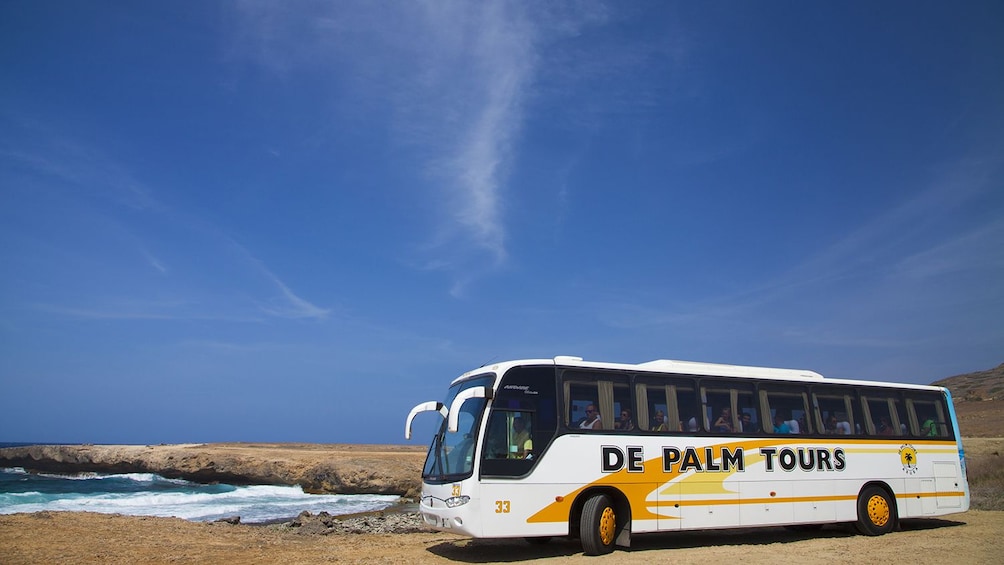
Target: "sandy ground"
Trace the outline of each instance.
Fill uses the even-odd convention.
[[[198,523],[169,518],[150,518],[82,513],[43,513],[0,516],[0,562],[7,564],[32,563],[301,563],[337,562],[348,563],[506,563],[532,560],[550,563],[585,560],[616,564],[664,562],[691,563],[726,562],[748,564],[788,562],[870,563],[885,562],[934,563],[999,563],[1004,552],[1004,512],[971,511],[937,519],[905,521],[901,531],[877,538],[856,535],[843,526],[830,526],[809,535],[773,528],[636,536],[632,548],[601,557],[584,557],[577,542],[561,539],[544,546],[531,545],[521,540],[472,540],[442,533],[384,534],[305,535],[256,526]]]

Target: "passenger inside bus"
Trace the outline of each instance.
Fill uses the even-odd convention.
[[[713,430],[717,432],[731,433],[733,430],[732,424],[731,411],[729,407],[723,407],[720,415],[713,425]]]
[[[620,419],[615,422],[615,429],[622,430],[634,430],[635,428],[630,410],[626,408],[621,411]]]
[[[879,435],[888,436],[896,435],[895,430],[889,421],[889,417],[881,416],[877,431]]]
[[[793,419],[787,421],[784,423],[788,425],[789,433],[793,434],[797,434],[801,433],[801,427],[798,420],[793,418]]]
[[[653,419],[652,431],[657,431],[664,432],[668,431],[668,427],[665,421],[665,416],[662,410],[658,410],[655,415]]]
[[[598,430],[603,428],[599,412],[594,404],[590,404],[585,408],[586,416],[580,420],[576,426],[580,429],[587,429]]]
[[[755,427],[752,422],[752,418],[751,414],[747,412],[743,412],[741,416],[740,425],[740,431],[746,433],[750,433],[755,431]]]
[[[533,449],[532,441],[529,430],[527,430],[522,418],[517,417],[513,419],[512,427],[513,427],[512,443],[509,450],[509,458],[514,459],[524,459]]]
[[[826,422],[824,430],[826,434],[840,434],[837,427],[838,423],[837,419],[835,415],[830,415]]]
[[[776,413],[774,418],[775,422],[773,429],[774,433],[781,434],[786,434],[791,433],[790,427],[786,421],[785,421],[780,413]]]
[[[936,422],[934,418],[929,415],[924,421],[920,429],[920,435],[926,437],[936,437],[939,435]]]
[[[698,431],[697,421],[696,417],[690,417],[683,420],[679,421],[677,431],[684,432],[682,431],[694,432]]]

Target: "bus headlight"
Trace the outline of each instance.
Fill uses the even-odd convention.
[[[470,500],[469,496],[463,495],[465,496],[458,496],[447,498],[445,501],[446,506],[449,508],[455,508],[467,504]]]

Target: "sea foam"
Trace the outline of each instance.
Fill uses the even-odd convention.
[[[378,510],[393,504],[398,497],[391,495],[308,495],[298,486],[237,486],[221,484],[206,485],[149,474],[98,475],[89,477],[73,476],[39,476],[6,469],[0,472],[0,514],[46,511],[82,511],[145,516],[176,517],[198,521],[207,521],[239,515],[244,523],[264,522],[292,517],[305,510],[315,513],[325,511],[333,515]]]

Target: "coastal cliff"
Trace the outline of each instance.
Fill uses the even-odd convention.
[[[166,477],[205,483],[299,485],[305,492],[317,494],[394,494],[407,498],[417,498],[421,485],[421,468],[426,448],[417,446],[336,444],[270,444],[224,443],[219,444],[151,445],[38,445],[0,449],[0,467],[21,467],[30,472],[73,473],[153,473]]]

